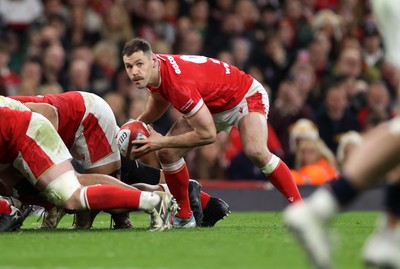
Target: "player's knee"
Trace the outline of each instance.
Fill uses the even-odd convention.
[[[68,209],[73,210],[79,209],[81,208],[79,195],[81,191],[82,187],[77,178],[74,171],[72,170],[64,173],[53,180],[47,185],[43,192],[43,193],[49,202],[57,206],[62,206]]]
[[[265,159],[270,158],[269,155],[270,155],[268,149],[267,151],[266,147],[260,147],[256,145],[250,144],[245,146],[244,145],[243,150],[244,154],[252,161],[257,164],[258,163],[259,163],[265,162]]]
[[[84,209],[86,208],[82,205],[81,198],[81,192],[83,191],[83,187],[80,187],[80,188],[76,190],[68,200],[64,201],[63,206],[64,208],[68,210],[75,211]]]

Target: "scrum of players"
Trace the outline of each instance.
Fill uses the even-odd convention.
[[[54,229],[66,213],[75,213],[74,229],[90,229],[97,214],[102,210],[111,214],[115,229],[132,228],[129,211],[138,209],[150,214],[150,231],[160,231],[172,228],[171,221],[178,208],[176,202],[163,182],[161,170],[141,163],[136,160],[121,158],[115,137],[119,129],[111,109],[103,99],[91,93],[72,91],[60,94],[51,94],[43,96],[24,96],[0,97],[0,111],[3,120],[1,124],[4,128],[0,145],[5,153],[14,152],[0,157],[0,204],[0,231],[10,231],[19,229],[26,218],[31,213],[33,204],[44,207],[45,211],[42,229]],[[188,191],[191,206],[196,222],[196,226],[211,227],[230,214],[229,206],[222,200],[211,196],[201,190],[201,186],[196,180],[190,180]],[[48,130],[52,128],[46,135],[46,139],[64,146],[67,150],[63,157],[52,156],[46,147],[57,147],[39,142],[35,143],[43,148],[39,153],[32,148],[26,149],[28,154],[19,148],[10,149],[10,145],[14,145],[19,138],[11,129],[20,128],[19,134],[35,140],[30,133],[36,124],[36,129]],[[99,204],[90,201],[94,195],[99,195],[110,192],[110,197],[119,197],[120,203],[109,206],[103,201]],[[51,173],[51,167],[72,159],[75,166],[60,176],[58,171]],[[10,121],[5,115],[11,114],[17,118],[26,118],[25,124]],[[35,162],[47,162],[51,164],[36,172]],[[81,187],[78,205],[71,202]],[[126,201],[134,191],[138,201]],[[36,115],[42,115],[40,123],[32,123]],[[108,186],[113,189],[94,190],[96,186]],[[82,174],[75,171],[75,167],[82,169]],[[48,185],[39,184],[47,180]],[[30,153],[37,156],[26,157]],[[121,213],[120,207],[126,209]],[[21,138],[22,144],[27,142]],[[53,174],[50,180],[48,174]],[[40,156],[41,151],[46,152]],[[54,136],[51,140],[48,136]]]

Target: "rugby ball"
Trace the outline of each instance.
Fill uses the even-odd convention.
[[[131,143],[134,140],[144,140],[150,136],[150,132],[145,123],[141,121],[137,120],[130,120],[122,125],[117,134],[117,144],[121,155],[126,158],[131,160],[135,159],[135,155],[131,154],[131,150],[138,146]]]

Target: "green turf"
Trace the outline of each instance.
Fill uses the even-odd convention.
[[[218,222],[214,228],[199,228],[188,230],[173,230],[157,233],[145,231],[148,224],[147,215],[140,213],[131,214],[135,228],[128,231],[117,231],[109,230],[109,216],[105,214],[99,215],[95,223],[95,229],[88,231],[73,231],[68,229],[72,220],[71,216],[65,217],[60,225],[61,229],[53,231],[44,231],[35,229],[39,224],[36,217],[29,217],[20,232],[0,234],[0,268],[53,268],[57,269],[76,268],[110,268],[199,269],[217,268],[226,269],[238,268],[293,269],[311,268],[301,248],[283,226],[280,213],[266,213],[262,212],[246,213],[234,212],[228,219]],[[361,268],[360,249],[367,236],[373,229],[377,213],[352,213],[341,214],[332,226],[335,231],[335,253],[334,257],[337,267],[343,269],[354,269]]]

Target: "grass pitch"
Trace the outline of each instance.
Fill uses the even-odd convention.
[[[65,216],[58,229],[53,231],[44,231],[35,229],[41,224],[37,222],[37,217],[28,217],[21,231],[17,232],[0,234],[0,268],[14,269],[47,268],[55,269],[80,268],[100,269],[105,268],[119,268],[186,269],[262,269],[305,269],[311,267],[303,251],[282,223],[281,213],[254,212],[250,213],[233,212],[230,217],[217,223],[214,228],[199,228],[187,230],[173,230],[157,233],[147,232],[148,216],[143,213],[132,213],[131,216],[135,229],[127,231],[119,231],[109,230],[109,214],[99,214],[91,231],[73,231],[68,229],[72,222],[72,216]],[[355,269],[362,268],[360,252],[365,239],[374,229],[377,212],[352,212],[340,215],[331,227],[336,231],[333,237],[335,253],[334,258],[337,268]]]

